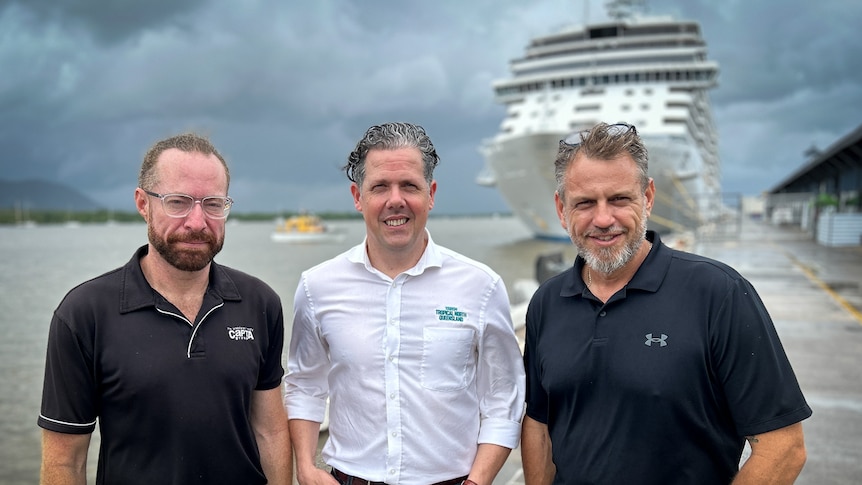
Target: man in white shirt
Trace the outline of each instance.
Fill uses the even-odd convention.
[[[363,214],[367,233],[363,243],[303,273],[295,295],[293,328],[285,384],[285,400],[296,458],[297,478],[301,485],[446,484],[490,485],[518,441],[524,402],[524,373],[522,359],[513,328],[507,293],[502,279],[488,267],[434,243],[425,227],[437,187],[432,173],[439,159],[423,127],[406,123],[390,123],[370,127],[351,154],[345,167],[356,209]],[[321,453],[332,473],[315,467],[319,428],[330,398],[329,438]]]

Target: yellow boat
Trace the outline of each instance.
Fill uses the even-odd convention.
[[[345,236],[344,231],[336,228],[333,228],[324,223],[318,216],[310,214],[302,214],[290,217],[280,222],[271,236],[272,241],[294,243],[322,243],[339,242],[343,240]]]

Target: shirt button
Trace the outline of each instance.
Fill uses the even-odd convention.
[[[390,475],[394,475],[396,472],[396,470],[394,469],[390,469],[389,472]]]
[[[397,436],[397,432],[393,432],[391,433],[392,437],[396,437]]]
[[[601,311],[599,315],[601,317],[607,316],[606,315],[606,311]]]
[[[390,361],[394,361],[394,356],[390,355],[389,358]]]
[[[395,399],[396,395],[395,393],[391,393],[390,396],[391,399]]]

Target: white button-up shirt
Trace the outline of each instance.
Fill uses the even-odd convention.
[[[513,328],[507,293],[502,278],[486,266],[433,243],[429,236],[427,248],[416,266],[393,279],[373,268],[366,255],[365,242],[303,273],[295,295],[293,328],[285,384],[285,400],[289,418],[322,422],[326,403],[330,399],[329,439],[321,452],[326,463],[348,474],[391,484],[428,484],[468,474],[480,442],[511,448],[517,447],[524,404],[524,373],[522,359]]]

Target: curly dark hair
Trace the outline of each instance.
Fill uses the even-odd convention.
[[[416,148],[421,152],[424,165],[424,177],[429,184],[433,181],[433,170],[439,162],[439,158],[431,141],[422,126],[404,122],[393,122],[370,127],[354,149],[349,155],[347,164],[343,167],[349,180],[355,183],[361,188],[365,175],[365,160],[369,151],[373,149],[379,149],[392,150],[402,148]]]

